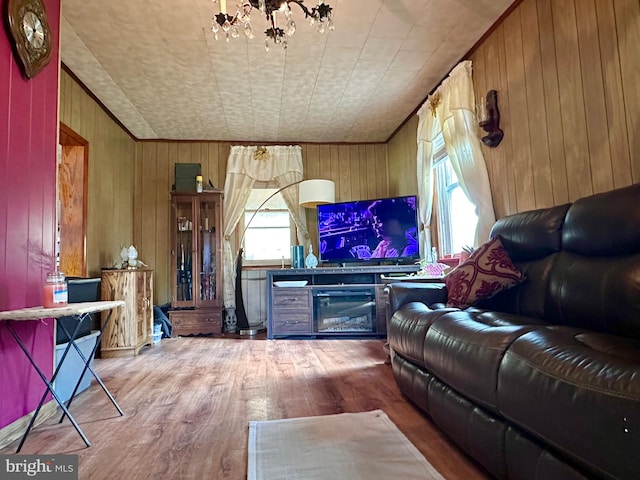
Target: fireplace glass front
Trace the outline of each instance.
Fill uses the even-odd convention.
[[[375,289],[368,287],[363,288],[349,288],[337,290],[327,289],[315,289],[313,293],[314,307],[315,329],[316,333],[375,333]]]

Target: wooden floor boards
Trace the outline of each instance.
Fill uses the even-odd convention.
[[[272,340],[220,337],[184,337],[167,339],[132,358],[96,359],[94,366],[125,412],[121,418],[96,383],[76,398],[71,409],[92,443],[87,449],[67,419],[61,426],[51,419],[30,433],[21,454],[68,453],[79,455],[79,479],[239,479],[246,478],[248,421],[355,412],[382,409],[446,479],[486,479],[485,474],[458,449],[424,416],[401,395],[393,379],[390,366],[384,363],[386,355],[381,340]],[[0,453],[13,453],[18,442],[3,449]]]

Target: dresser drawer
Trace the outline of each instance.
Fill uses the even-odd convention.
[[[196,311],[184,310],[169,311],[170,320],[173,326],[173,335],[217,334],[222,333],[222,320],[220,311],[206,311],[198,310]]]
[[[273,333],[279,334],[290,333],[310,333],[311,331],[312,318],[309,311],[303,312],[281,311],[273,312],[274,317],[273,324]]]
[[[272,304],[274,316],[280,309],[310,309],[312,305],[311,300],[311,290],[304,288],[285,288],[279,287],[273,291]]]

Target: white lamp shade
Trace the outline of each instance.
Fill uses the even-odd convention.
[[[312,180],[306,180],[300,183],[299,188],[299,204],[305,208],[313,208],[320,204],[335,203],[335,184],[332,180],[318,179],[314,179]]]

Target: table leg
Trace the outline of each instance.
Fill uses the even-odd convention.
[[[95,344],[88,358],[86,357],[75,342],[75,336],[70,336],[64,324],[60,323],[61,328],[70,340],[70,342],[73,346],[84,363],[84,367],[70,398],[67,403],[67,408],[70,408],[72,402],[87,370],[89,370],[122,417],[124,413],[111,393],[104,384],[100,378],[90,365],[91,358],[94,358],[96,352],[100,344],[102,333],[112,316],[112,311],[110,311],[99,333]],[[77,318],[79,319],[77,329],[84,320],[91,317],[87,314],[86,314]],[[66,415],[64,412],[58,423],[62,423]]]
[[[35,362],[32,356],[19,337],[11,325],[12,321],[7,321],[7,326],[10,333],[16,341],[40,377],[47,387],[41,399],[39,404],[32,417],[26,431],[23,436],[15,453],[20,453],[22,447],[36,420],[41,408],[43,405],[48,391],[50,392],[58,404],[66,414],[76,430],[88,448],[91,444],[73,416],[70,413],[64,403],[57,394],[54,389],[52,384],[71,345],[68,344],[63,354],[61,362],[55,370],[51,380],[48,380],[42,371]]]

